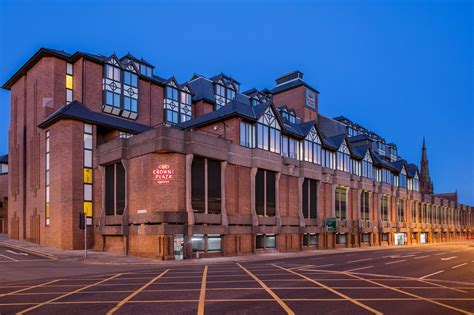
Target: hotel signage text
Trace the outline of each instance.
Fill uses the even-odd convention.
[[[170,182],[170,181],[174,179],[176,173],[174,169],[171,169],[170,165],[166,164],[160,164],[157,169],[154,169],[152,173],[153,173],[153,179],[159,184],[166,184]]]

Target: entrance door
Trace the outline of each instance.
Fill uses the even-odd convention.
[[[183,254],[184,250],[184,238],[183,234],[175,234],[174,237],[174,259],[177,260],[183,260],[184,256]]]

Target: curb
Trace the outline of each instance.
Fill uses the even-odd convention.
[[[37,255],[53,260],[58,260],[58,259],[55,255],[43,252],[38,251],[24,247],[0,241],[0,245],[14,249],[21,250],[32,254]]]

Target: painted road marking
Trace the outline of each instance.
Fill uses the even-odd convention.
[[[457,258],[457,256],[450,256],[452,257],[441,258],[442,261],[447,261]]]
[[[205,296],[206,294],[206,282],[207,278],[208,266],[205,266],[202,277],[202,282],[201,286],[200,293],[198,308],[198,315],[204,315]]]
[[[352,263],[359,262],[363,261],[372,260],[372,258],[367,258],[365,259],[361,259],[357,260],[347,261],[347,263]]]
[[[365,266],[367,267],[353,268],[355,269],[345,270],[345,272],[347,272],[361,270],[372,268],[374,267],[372,266]]]
[[[367,310],[373,313],[379,315],[384,314],[380,312],[346,295],[341,292],[334,289],[326,285],[315,280],[304,275],[288,269],[281,267],[277,265],[273,265],[276,267],[303,278],[306,280],[326,289],[331,292]]]
[[[414,260],[425,258],[430,257],[430,255],[425,255],[427,256],[421,256],[413,258],[416,259]]]
[[[407,261],[405,260],[397,260],[399,261],[394,261],[386,263],[385,262],[386,265],[399,263],[402,262]]]
[[[261,280],[251,272],[240,264],[238,262],[237,265],[255,280],[258,284],[264,288],[266,292],[270,294],[277,303],[290,315],[295,315],[295,313],[289,308],[287,304],[283,302],[283,300],[275,293]]]
[[[49,284],[54,283],[61,280],[62,279],[58,279],[56,280],[50,281],[45,283],[29,287],[22,289],[7,293],[3,294],[0,294],[0,297],[2,297],[16,294],[22,292],[30,290],[36,288],[44,286]]]
[[[124,304],[128,302],[137,295],[164,275],[170,270],[168,269],[167,269],[144,285],[132,293],[122,300],[114,307],[105,314],[109,315],[115,313],[117,310],[121,308]]]
[[[19,252],[15,252],[11,250],[5,250],[5,251],[13,254],[16,255],[28,256],[28,254],[26,253]]]
[[[423,297],[412,293],[408,292],[392,287],[386,285],[369,279],[365,279],[361,277],[345,272],[344,274],[366,281],[370,283],[375,284],[388,289],[416,298],[421,299],[428,302],[453,310],[457,311],[464,314],[469,314],[469,312],[440,302],[438,302],[432,299]]]
[[[440,253],[434,254],[435,256],[448,254],[448,252],[442,252]]]
[[[93,287],[100,284],[117,277],[121,276],[123,274],[117,274],[115,275],[90,285],[88,285],[76,290],[65,294],[60,296],[41,303],[37,304],[36,305],[24,310],[17,313],[17,315],[21,315],[51,303],[63,298],[82,291],[91,287]]]
[[[333,264],[326,264],[324,265],[307,265],[312,267],[310,268],[315,268],[326,267],[335,265]],[[314,271],[309,269],[309,268],[301,267],[303,268],[298,268],[302,270],[300,271]]]
[[[461,267],[465,265],[467,265],[467,263],[465,263],[455,266],[451,267],[451,269],[455,269]]]
[[[1,254],[0,255],[0,256],[8,259],[15,262],[18,262],[20,260],[15,259],[5,255]]]
[[[436,272],[420,277],[419,279],[424,279],[430,277],[434,275],[439,274],[445,271],[443,270]]]

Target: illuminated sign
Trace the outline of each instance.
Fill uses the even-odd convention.
[[[166,164],[160,164],[157,169],[154,169],[152,173],[153,173],[153,179],[159,184],[166,184],[173,180],[175,176],[175,170],[170,168],[170,165]]]
[[[305,105],[310,108],[312,109],[316,109],[316,93],[310,90],[311,89],[306,89],[306,96]]]

